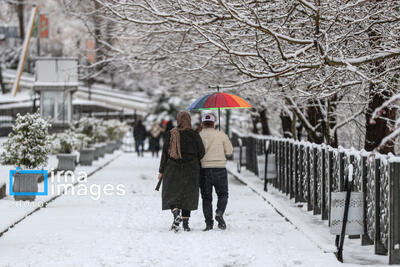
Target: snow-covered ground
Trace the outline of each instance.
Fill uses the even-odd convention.
[[[217,229],[209,232],[201,232],[204,224],[201,210],[193,212],[190,223],[192,228],[191,232],[172,233],[169,229],[172,219],[170,211],[161,211],[160,192],[154,191],[159,160],[148,157],[138,159],[134,153],[121,156],[106,167],[89,178],[89,184],[112,185],[123,184],[127,193],[123,196],[116,195],[102,196],[97,202],[90,196],[62,196],[43,209],[27,218],[0,238],[0,266],[272,266],[341,266],[332,253],[325,253],[251,190],[230,177],[230,197],[226,217],[228,228],[225,232]]]
[[[25,217],[49,201],[61,194],[65,189],[70,187],[73,183],[72,179],[68,179],[65,181],[63,175],[59,181],[56,176],[54,180],[51,179],[51,174],[48,178],[48,195],[40,195],[36,197],[35,201],[31,202],[27,202],[15,201],[13,196],[9,196],[9,184],[8,173],[11,166],[4,166],[0,165],[0,172],[2,177],[7,177],[5,181],[7,185],[6,187],[7,195],[5,198],[0,200],[0,233],[4,232],[17,221]],[[75,171],[76,178],[82,172],[86,173],[89,176],[102,168],[107,164],[121,155],[122,152],[119,151],[112,154],[106,154],[105,157],[93,162],[92,166],[78,166]],[[55,156],[50,158],[49,165],[47,166],[57,166],[57,160]],[[38,192],[44,192],[44,182],[38,183]]]

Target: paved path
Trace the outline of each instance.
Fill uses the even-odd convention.
[[[161,211],[160,193],[154,191],[159,160],[153,159],[148,156],[140,160],[133,154],[125,154],[89,179],[89,185],[104,186],[109,183],[116,187],[119,183],[125,186],[126,193],[123,197],[115,194],[108,196],[103,195],[97,200],[93,200],[93,196],[66,195],[61,197],[34,215],[28,218],[0,238],[0,266],[145,266],[294,266],[317,267],[340,266],[332,254],[325,254],[292,225],[279,216],[269,205],[245,186],[230,178],[230,195],[226,218],[228,227],[226,231],[217,230],[202,232],[204,225],[202,214],[200,210],[193,213],[191,221],[192,232],[181,232],[176,234],[169,231],[172,215],[167,211]]]

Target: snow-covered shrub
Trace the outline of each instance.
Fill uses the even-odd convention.
[[[60,133],[54,134],[53,136],[52,149],[54,154],[68,154],[73,152],[73,150],[78,150],[87,145],[87,143],[89,139],[86,135],[73,132],[72,130],[67,130],[67,131]]]
[[[94,137],[94,132],[95,118],[85,117],[83,117],[78,121],[74,123],[74,131],[77,133],[85,134],[87,137],[91,138],[90,143],[93,144],[94,142],[93,135]]]
[[[122,140],[126,133],[130,130],[130,126],[125,122],[120,122],[120,124],[118,128],[118,140]]]
[[[103,120],[98,120],[98,123],[95,124],[94,131],[94,138],[96,143],[102,143],[106,141],[108,137],[107,134],[107,129],[105,125]]]
[[[90,138],[84,134],[80,133],[73,133],[75,134],[76,142],[74,148],[75,149],[79,151],[87,147],[88,147],[89,143],[91,139],[92,138]]]
[[[103,121],[100,119],[88,117],[84,117],[77,121],[74,126],[75,126],[74,130],[77,134],[78,133],[86,135],[89,139],[87,144],[93,144],[97,142],[104,142],[107,138],[106,128],[103,124]]]
[[[48,129],[51,125],[47,121],[41,118],[39,112],[22,116],[18,114],[14,125],[12,131],[8,136],[7,140],[4,144],[4,150],[1,156],[1,160],[3,164],[7,164],[17,166],[24,169],[32,169],[44,166],[47,164],[48,159],[48,155],[51,149],[51,142],[50,137],[48,134]]]
[[[129,129],[129,127],[125,122],[121,122],[117,120],[106,120],[108,121],[104,121],[103,125],[105,126],[108,139],[114,141],[122,139],[123,137]]]

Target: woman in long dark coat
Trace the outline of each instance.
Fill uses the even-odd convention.
[[[199,134],[191,128],[191,120],[189,112],[179,112],[177,119],[177,127],[166,133],[166,135],[159,171],[159,180],[162,176],[162,209],[165,210],[171,209],[174,219],[171,230],[179,231],[180,222],[183,221],[183,227],[185,231],[191,231],[188,224],[191,211],[198,209],[200,174],[200,161],[203,157],[205,153],[205,149]]]

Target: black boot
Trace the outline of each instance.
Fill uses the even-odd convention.
[[[217,211],[216,214],[215,219],[218,223],[218,228],[222,229],[220,230],[225,230],[226,228],[226,224],[222,214]]]
[[[171,227],[171,230],[175,230],[173,231],[178,232],[180,229],[180,223],[182,220],[180,213],[180,209],[174,209],[173,211],[172,209],[173,219],[174,217],[173,223]]]
[[[213,229],[213,221],[206,221],[206,228],[202,230],[204,231],[208,231]]]
[[[183,223],[183,230],[189,232],[187,231],[191,231],[190,227],[189,226],[189,218],[184,218],[182,219]]]

